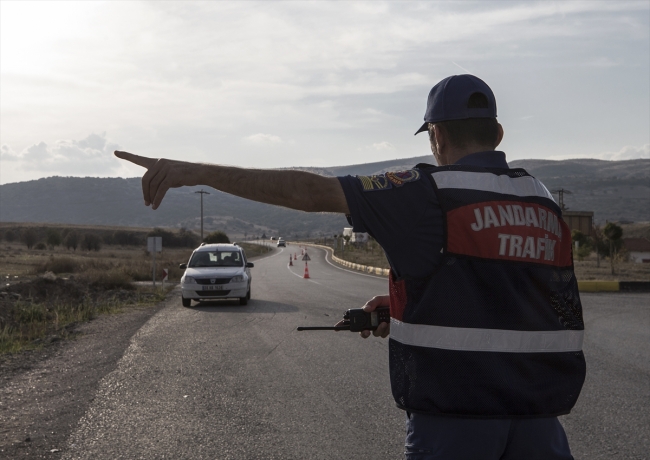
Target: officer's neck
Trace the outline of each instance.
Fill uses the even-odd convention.
[[[460,148],[455,146],[447,145],[437,150],[433,148],[433,153],[439,166],[446,165],[456,164],[462,158],[475,153],[487,151],[494,151],[496,148],[475,144],[469,146],[465,146]]]

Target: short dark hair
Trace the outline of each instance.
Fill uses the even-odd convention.
[[[496,146],[499,134],[498,123],[496,118],[469,118],[467,119],[442,121],[434,124],[441,125],[448,135],[451,143],[461,148],[473,143],[484,146],[490,146],[493,148]],[[477,92],[471,95],[468,101],[467,108],[488,108],[488,99],[483,93]],[[429,137],[433,142],[433,124],[429,123]]]

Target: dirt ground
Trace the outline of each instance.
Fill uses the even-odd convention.
[[[74,336],[71,340],[57,341],[42,349],[0,356],[0,452],[0,458],[13,459],[54,459],[60,457],[59,451],[92,400],[99,382],[105,375],[112,371],[128,346],[133,335],[160,307],[135,307],[121,314],[101,316],[92,321],[78,325],[73,331]]]
[[[99,290],[95,293],[88,285],[70,277],[47,280],[34,273],[33,267],[49,259],[50,253],[41,254],[5,244],[0,266],[4,278],[0,291],[7,293],[0,297],[0,317],[9,318],[8,311],[18,300],[43,304],[53,300],[74,302],[89,295],[97,301],[103,296],[118,297],[121,305],[116,314],[102,314],[91,321],[70,323],[63,334],[51,334],[39,342],[39,347],[16,353],[0,354],[0,459],[41,459],[60,458],[60,450],[93,398],[99,381],[113,370],[129,345],[131,338],[153,314],[170,302],[176,302],[180,306],[180,295],[178,290],[171,291],[164,301],[152,306],[142,305],[142,289],[109,291]],[[119,249],[105,254],[81,254],[77,257],[101,257],[111,253],[118,259]],[[249,259],[266,252],[266,248],[250,248]],[[125,249],[123,255],[127,258],[133,255],[133,249]],[[188,257],[179,252],[176,257]]]

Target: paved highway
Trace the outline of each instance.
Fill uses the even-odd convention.
[[[298,325],[330,325],[338,320],[346,308],[361,306],[368,298],[388,291],[386,279],[344,270],[326,261],[323,250],[309,248],[311,280],[303,279],[304,262],[288,268],[289,255],[301,250],[292,245],[254,262],[252,300],[246,307],[235,302],[217,301],[183,309],[179,293],[136,334],[115,371],[104,377],[93,402],[69,440],[63,459],[161,458],[184,459],[394,459],[403,457],[404,413],[394,406],[389,387],[387,341],[372,337],[365,341],[350,332],[296,332]],[[648,347],[650,336],[650,295],[610,295],[582,295],[588,329],[585,346],[589,369],[587,384],[573,414],[563,418],[576,459],[649,458],[650,361]]]

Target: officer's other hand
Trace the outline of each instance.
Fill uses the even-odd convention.
[[[367,312],[372,312],[377,308],[381,306],[389,307],[389,295],[382,295],[380,296],[376,296],[371,299],[364,305],[363,310]],[[376,330],[372,331],[367,330],[359,332],[360,336],[365,339],[369,337],[371,333],[376,337],[380,337],[385,338],[389,335],[390,331],[390,323],[385,323],[381,322]]]
[[[192,163],[173,160],[150,158],[137,155],[122,151],[115,151],[114,153],[117,157],[131,162],[147,169],[146,173],[142,176],[142,185],[144,201],[146,206],[151,205],[154,210],[159,207],[167,191],[171,188],[175,188],[185,186],[197,185],[200,165]]]

